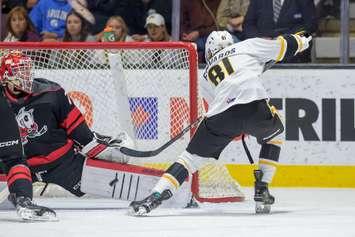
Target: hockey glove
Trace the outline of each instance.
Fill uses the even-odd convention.
[[[312,39],[312,36],[307,34],[293,34],[293,36],[296,40],[298,44],[298,48],[295,54],[295,55],[307,49],[309,46]]]
[[[126,132],[122,132],[115,138],[108,136],[101,135],[95,132],[94,133],[94,137],[92,141],[82,148],[84,149],[80,152],[89,158],[94,158],[123,163],[128,163],[128,157],[120,152],[120,147],[134,148],[134,143],[132,139],[128,135]]]

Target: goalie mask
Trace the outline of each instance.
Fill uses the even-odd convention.
[[[2,84],[11,85],[17,89],[27,93],[32,93],[33,76],[31,71],[32,67],[32,60],[28,57],[20,52],[11,52],[5,55],[1,59],[1,63],[0,74],[1,78],[0,80]]]
[[[206,41],[205,48],[205,58],[207,62],[217,53],[221,50],[233,44],[233,39],[230,33],[226,31],[214,31],[209,34],[209,35]]]

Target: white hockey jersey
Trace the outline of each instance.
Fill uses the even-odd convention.
[[[268,98],[267,92],[263,86],[260,77],[264,70],[266,63],[272,61],[278,62],[284,58],[286,50],[287,43],[284,39],[280,38],[274,40],[270,40],[259,38],[253,38],[232,45],[222,50],[212,57],[209,63],[206,67],[203,76],[205,80],[209,82],[209,90],[208,94],[212,95],[212,99],[209,103],[209,109],[206,114],[207,118],[227,110],[230,107],[236,104],[245,104],[257,100]]]

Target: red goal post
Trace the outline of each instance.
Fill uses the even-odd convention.
[[[84,42],[70,43],[49,42],[43,43],[15,42],[13,43],[0,43],[0,57],[10,50],[18,50],[31,57],[34,63],[33,70],[35,77],[41,77],[57,82],[63,86],[82,112],[89,126],[97,132],[113,136],[117,135],[120,131],[125,130],[134,138],[137,150],[153,150],[173,137],[203,114],[202,100],[199,96],[198,79],[198,62],[195,48],[192,43],[176,42],[126,42],[110,43]],[[213,164],[209,163],[202,171],[203,175],[196,176],[193,180],[193,186],[192,190],[196,199],[202,202],[228,202],[240,201],[244,199],[237,182],[230,176],[224,165]],[[173,162],[185,148],[193,133],[192,129],[190,134],[185,135],[165,151],[155,157],[144,159],[131,159],[132,163],[145,165],[165,169],[169,163]],[[204,182],[208,186],[201,186]]]

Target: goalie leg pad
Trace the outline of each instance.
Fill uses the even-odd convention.
[[[97,195],[104,197],[109,197],[124,200],[130,200],[128,201],[139,199],[143,197],[147,194],[146,188],[150,186],[158,181],[160,173],[152,171],[153,175],[145,175],[140,168],[132,165],[128,165],[118,164],[100,160],[87,159],[83,169],[83,172],[81,182],[81,191],[85,193]]]
[[[150,195],[154,186],[163,174],[165,171],[135,165],[114,163],[103,160],[91,159],[87,159],[84,166],[81,183],[81,191],[88,194],[104,197],[130,201],[141,200]],[[191,183],[189,182],[185,182],[173,198],[164,203],[164,206],[175,207],[184,207],[190,198],[191,196],[189,190]]]

